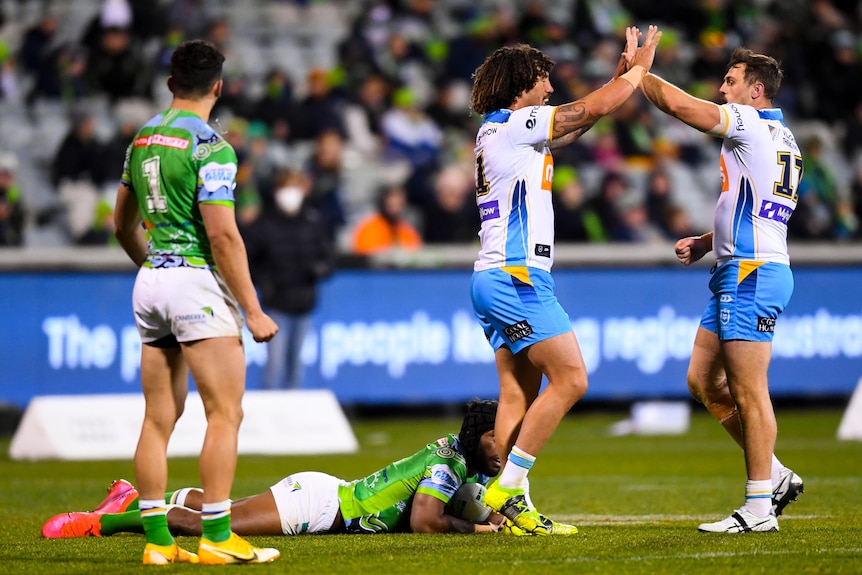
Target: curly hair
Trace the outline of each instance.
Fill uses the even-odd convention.
[[[774,99],[783,78],[783,72],[778,61],[770,56],[755,53],[749,49],[738,47],[731,54],[727,70],[739,64],[745,64],[744,79],[746,83],[761,82],[764,87],[764,96],[770,100]]]
[[[181,43],[173,52],[170,63],[170,72],[172,87],[175,97],[195,99],[205,96],[221,77],[225,57],[219,48],[210,42],[202,40],[193,40]]]
[[[471,109],[478,114],[484,114],[511,106],[523,92],[532,88],[537,81],[548,76],[555,65],[554,61],[541,51],[525,43],[498,48],[471,74],[474,82],[470,98]]]

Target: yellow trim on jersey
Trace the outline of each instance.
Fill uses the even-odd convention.
[[[556,105],[555,107],[554,105],[551,115],[549,124],[549,128],[548,141],[552,141],[553,137],[554,120],[557,109]]]
[[[738,278],[737,283],[741,283],[745,278],[758,268],[766,262],[747,260],[741,260],[739,264]]]
[[[719,137],[725,137],[730,126],[730,117],[728,111],[724,107],[719,105],[720,114],[721,118],[718,124],[711,129],[707,131],[708,134]]]
[[[501,269],[525,283],[529,285],[533,285],[529,275],[529,269],[525,266],[502,266]]]

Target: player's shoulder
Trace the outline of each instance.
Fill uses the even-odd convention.
[[[719,105],[726,110],[730,118],[731,124],[740,127],[747,123],[759,123],[764,120],[774,119],[774,110],[763,110],[747,104],[733,103],[725,103]],[[780,110],[777,112],[780,120]]]
[[[451,460],[452,463],[465,462],[464,456],[461,452],[457,436],[453,434],[449,434],[446,436],[438,439],[428,445],[427,450],[431,458],[439,460]]]

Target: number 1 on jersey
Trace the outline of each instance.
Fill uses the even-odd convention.
[[[161,193],[160,178],[160,156],[155,156],[141,162],[142,170],[148,185],[147,208],[149,213],[159,212],[163,213],[168,211],[167,202],[166,198]]]
[[[792,155],[787,152],[779,152],[777,156],[778,164],[782,167],[781,180],[775,182],[774,191],[774,195],[790,199],[794,203],[798,201],[798,185],[802,178],[803,170],[803,161],[800,156]],[[794,168],[797,174],[795,180],[792,176],[792,172]]]
[[[483,153],[479,153],[476,157],[476,193],[477,197],[487,195],[490,190],[490,185],[485,176],[483,161]]]

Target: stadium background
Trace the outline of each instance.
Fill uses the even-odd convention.
[[[3,0],[0,4],[0,171],[13,177],[4,199],[19,219],[3,221],[0,255],[2,337],[0,399],[15,411],[37,394],[135,391],[134,369],[123,365],[123,336],[130,324],[126,311],[133,273],[105,226],[129,132],[170,101],[164,83],[170,50],[183,38],[208,37],[227,51],[226,91],[215,115],[242,159],[239,216],[249,222],[271,205],[271,174],[281,166],[301,167],[315,175],[314,202],[328,214],[339,244],[340,266],[324,290],[316,316],[315,349],[308,351],[308,386],[331,387],[345,404],[451,403],[496,390],[494,369],[473,325],[458,331],[470,318],[466,287],[476,250],[472,190],[472,143],[479,120],[466,108],[470,73],[496,46],[527,40],[555,58],[553,105],[575,99],[607,81],[618,56],[623,25],[659,23],[665,31],[654,71],[706,98],[715,100],[729,50],[740,44],[781,58],[787,75],[776,103],[784,109],[806,155],[805,180],[791,232],[791,253],[797,272],[797,294],[778,330],[772,384],[779,399],[844,401],[855,386],[862,349],[859,214],[862,209],[862,123],[859,6],[849,1],[775,2],[511,1],[242,1]],[[685,336],[706,298],[706,265],[682,272],[673,265],[671,240],[683,233],[708,230],[718,185],[715,142],[655,111],[638,95],[576,144],[555,154],[559,229],[575,221],[585,224],[560,243],[556,267],[561,296],[586,340],[594,329],[590,402],[684,396]],[[421,231],[426,245],[417,252],[392,251],[366,258],[351,252],[351,233],[374,208],[379,190],[393,184],[406,188],[410,202],[406,217]],[[327,362],[324,334],[378,343]],[[257,387],[262,352],[250,349],[249,389]],[[335,140],[335,160],[320,159]]]

